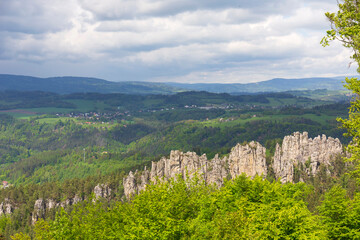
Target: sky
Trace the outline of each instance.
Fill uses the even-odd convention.
[[[0,73],[7,74],[28,75],[40,77],[67,76],[95,77],[113,81],[138,81],[200,83],[244,83],[261,81],[276,78],[322,77],[352,75],[356,74],[356,66],[349,67],[351,51],[335,42],[325,48],[320,45],[320,41],[330,27],[324,13],[337,11],[337,0],[161,0],[0,0]]]

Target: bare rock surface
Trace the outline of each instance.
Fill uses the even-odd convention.
[[[109,198],[111,194],[111,190],[109,186],[107,185],[109,184],[99,184],[95,186],[94,191],[95,197],[96,199],[103,198]]]
[[[69,198],[62,201],[56,201],[53,199],[43,199],[41,198],[36,200],[34,204],[34,209],[32,213],[32,224],[35,224],[40,218],[44,218],[46,212],[52,209],[59,207],[66,208],[66,207],[74,205],[84,200],[83,198],[76,194],[73,198]],[[97,185],[96,185],[93,192],[94,192],[96,199],[103,198],[109,198],[111,193],[111,188],[107,185],[109,184],[99,184]],[[0,205],[0,215],[3,208],[2,206],[6,206],[2,202]]]
[[[208,160],[206,155],[199,156],[193,152],[171,151],[169,158],[163,157],[157,162],[152,162],[151,171],[145,170],[141,173],[137,171],[135,173],[131,172],[123,181],[125,195],[127,198],[142,191],[150,182],[155,184],[159,181],[168,180],[179,175],[184,178],[193,177],[195,173],[202,177],[207,184],[215,184],[219,186],[223,184],[224,178],[231,179],[235,178],[243,173],[251,177],[258,175],[267,176],[269,167],[273,168],[276,179],[280,179],[283,182],[293,182],[295,168],[301,166],[308,175],[313,175],[317,174],[320,165],[329,166],[331,163],[331,159],[344,153],[341,142],[337,139],[323,135],[313,138],[309,138],[307,132],[302,133],[296,132],[294,134],[284,137],[282,145],[277,144],[273,161],[272,166],[267,166],[266,161],[266,149],[259,143],[253,141],[244,145],[238,144],[233,148],[227,157],[220,158],[217,154],[212,160]]]
[[[135,174],[131,171],[128,176],[124,178],[123,183],[125,196],[128,198],[144,189],[146,185],[152,182],[156,184],[159,181],[165,180],[165,181],[175,177],[178,175],[182,176],[184,179],[188,177],[191,178],[196,174],[204,180],[208,184],[214,184],[221,186],[223,183],[224,178],[234,178],[244,173],[249,176],[261,175],[266,176],[267,172],[266,160],[265,155],[266,149],[257,142],[253,142],[243,145],[237,144],[231,151],[228,157],[220,158],[217,154],[212,160],[208,160],[205,154],[200,156],[193,152],[188,152],[184,153],[178,150],[170,152],[169,158],[163,157],[157,162],[152,162],[152,166],[150,172],[146,169],[140,174],[137,170]]]
[[[315,175],[318,171],[321,164],[326,166],[330,165],[330,160],[337,155],[342,154],[343,150],[341,142],[337,138],[335,139],[331,137],[328,138],[324,135],[315,137],[314,139],[309,138],[307,132],[302,133],[296,132],[293,135],[284,137],[282,145],[277,144],[276,147],[273,166],[275,174],[277,179],[281,178],[281,182],[293,182],[294,178],[294,167],[302,165],[309,174]]]
[[[266,155],[266,150],[260,143],[252,141],[248,144],[244,145],[237,144],[230,153],[228,162],[229,162],[230,172],[232,179],[244,173],[249,176],[262,175],[267,176]]]
[[[33,225],[37,222],[39,218],[43,218],[46,210],[46,207],[45,200],[44,200],[41,198],[36,200],[34,206],[34,210],[32,214],[32,223]]]
[[[5,198],[3,202],[0,203],[0,216],[5,215],[9,215],[13,212],[14,208],[12,202],[9,200],[11,199]]]

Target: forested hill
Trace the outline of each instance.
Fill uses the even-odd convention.
[[[25,91],[37,91],[52,92],[61,94],[90,92],[105,93],[116,93],[139,94],[170,94],[181,91],[178,88],[159,83],[135,82],[112,82],[96,78],[74,77],[60,77],[40,78],[29,76],[27,76],[0,74],[0,91],[8,90]]]
[[[282,79],[280,78],[260,82],[243,84],[239,83],[229,84],[207,84],[197,83],[193,84],[175,83],[130,82],[123,81],[121,82],[112,82],[96,78],[74,77],[58,77],[42,78],[27,76],[0,74],[0,91],[10,90],[23,91],[37,91],[52,92],[61,94],[93,92],[102,93],[115,93],[138,94],[172,94],[185,91],[206,91],[216,93],[245,93],[268,92],[278,92],[294,90],[309,90],[322,89],[339,91],[344,90],[342,81],[345,77],[323,78]]]
[[[262,92],[277,92],[295,90],[312,90],[316,89],[339,90],[344,90],[342,81],[346,78],[344,77],[336,77],[332,78],[310,78],[292,79],[288,79],[278,78],[270,80],[253,83],[241,84],[242,83],[226,84],[222,84],[216,83],[212,84],[202,83],[193,84],[171,83],[167,84],[171,86],[185,89],[189,89],[197,91],[205,91],[219,93],[230,93],[245,92],[249,93]]]

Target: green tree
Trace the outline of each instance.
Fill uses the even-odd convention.
[[[356,63],[360,63],[360,53],[359,55],[360,47],[360,27],[359,23],[360,19],[360,2],[357,0],[344,0],[338,4],[339,10],[335,13],[330,13],[328,12],[325,14],[331,24],[331,30],[327,30],[327,35],[322,39],[321,44],[325,46],[329,45],[329,41],[338,40],[344,44],[342,45],[353,50],[353,54],[351,57]],[[357,68],[358,72],[360,72],[360,68]]]
[[[327,30],[327,35],[322,39],[321,44],[325,46],[329,45],[329,41],[338,40],[342,43],[344,47],[349,48],[354,52],[351,58],[358,66],[357,71],[360,73],[360,31],[360,1],[356,0],[344,0],[338,4],[339,10],[335,13],[330,13],[328,12],[325,14],[331,24],[331,30]],[[346,83],[345,87],[353,92],[356,96],[352,102],[351,100],[351,105],[349,109],[349,119],[338,119],[343,125],[347,130],[346,136],[352,137],[352,143],[348,145],[347,150],[352,155],[349,159],[357,164],[357,170],[353,172],[359,177],[360,173],[359,162],[360,156],[360,82],[357,78],[345,78]]]

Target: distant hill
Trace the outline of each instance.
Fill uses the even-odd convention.
[[[39,91],[52,92],[62,94],[66,94],[78,92],[81,93],[89,92],[108,93],[145,94],[170,94],[181,91],[179,88],[161,83],[137,82],[112,82],[96,78],[74,77],[62,77],[40,78],[27,76],[0,74],[0,91],[8,90],[27,91]]]
[[[164,83],[142,82],[112,82],[96,78],[74,77],[58,77],[42,78],[27,76],[0,74],[0,91],[8,90],[27,91],[39,91],[52,92],[62,94],[91,92],[106,93],[146,94],[171,94],[186,91],[204,91],[216,93],[230,93],[234,94],[239,93],[274,92],[292,91],[297,90],[307,90],[324,89],[333,91],[344,90],[342,81],[345,77],[320,78],[284,79],[280,78],[254,83],[241,84],[239,83],[230,84],[210,83],[196,83],[192,84],[178,83]]]
[[[193,84],[171,83],[166,83],[170,86],[198,91],[207,91],[217,93],[244,93],[267,92],[279,92],[295,90],[313,90],[317,89],[338,90],[344,90],[343,84],[342,82],[345,77],[336,77],[332,78],[310,78],[290,79],[286,79],[278,78],[270,80],[260,82],[243,84],[238,83],[232,84],[207,84],[199,83]]]

